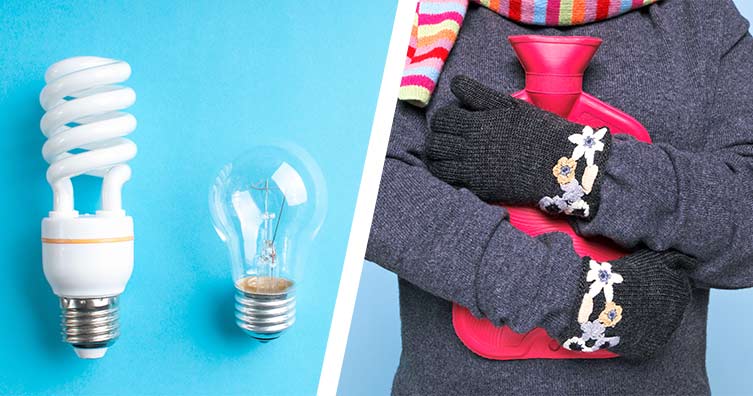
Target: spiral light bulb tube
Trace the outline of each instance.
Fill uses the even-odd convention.
[[[133,222],[122,208],[121,189],[131,176],[131,168],[125,163],[136,156],[136,145],[126,137],[136,128],[135,116],[121,111],[134,104],[136,96],[133,89],[118,85],[130,77],[132,68],[125,62],[107,58],[86,56],[66,59],[51,66],[45,74],[46,85],[40,95],[40,103],[46,112],[41,119],[40,128],[47,139],[42,150],[43,157],[50,164],[46,175],[54,196],[53,209],[42,224],[43,259],[45,274],[55,294],[61,298],[63,340],[73,345],[78,355],[84,358],[100,358],[119,335],[118,298],[131,274],[133,262]],[[101,209],[94,215],[79,215],[75,209],[72,178],[84,174],[102,178]]]

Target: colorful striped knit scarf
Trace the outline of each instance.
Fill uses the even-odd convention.
[[[428,104],[445,61],[451,50],[463,21],[468,5],[468,0],[424,0],[418,2],[405,66],[399,95],[400,99],[422,107]],[[507,18],[521,23],[537,25],[554,26],[578,25],[605,19],[654,3],[659,0],[471,0],[494,11]]]

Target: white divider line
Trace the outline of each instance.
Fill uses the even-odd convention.
[[[320,396],[335,396],[338,385],[363,265],[364,258],[374,210],[397,99],[417,1],[413,0],[398,0],[396,15],[394,21],[370,137],[347,248],[335,307],[317,393]]]

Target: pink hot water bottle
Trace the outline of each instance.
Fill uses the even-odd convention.
[[[574,122],[596,128],[607,126],[612,133],[627,133],[644,142],[651,142],[648,132],[639,122],[627,114],[582,91],[583,74],[602,41],[593,37],[555,37],[530,35],[508,37],[526,73],[525,89],[511,95]],[[476,318],[464,307],[454,304],[452,312],[454,328],[461,341],[473,352],[488,359],[506,360],[542,358],[549,359],[588,359],[617,357],[614,353],[607,350],[600,350],[592,353],[566,350],[542,328],[537,328],[525,334],[516,333],[506,326],[496,327],[489,320]],[[564,232],[572,238],[575,251],[581,256],[589,256],[598,261],[614,260],[628,253],[606,238],[586,239],[576,234],[565,219],[552,217],[533,207],[514,207],[506,206],[513,226],[531,236],[554,232]]]

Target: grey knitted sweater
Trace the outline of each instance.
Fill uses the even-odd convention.
[[[569,28],[537,28],[518,25],[484,8],[471,6],[438,83],[432,102],[423,110],[398,102],[366,258],[399,275],[403,349],[392,392],[398,395],[593,394],[707,394],[709,389],[705,366],[706,323],[709,288],[740,288],[753,286],[753,38],[748,33],[748,24],[729,0],[667,0],[604,22]],[[580,259],[574,254],[569,237],[555,233],[532,238],[510,226],[503,208],[486,204],[467,190],[457,190],[432,176],[422,161],[428,120],[436,109],[454,100],[448,86],[452,77],[463,73],[503,92],[515,92],[523,87],[523,71],[505,38],[511,34],[594,35],[605,40],[585,75],[584,90],[634,116],[648,129],[655,143],[650,145],[627,139],[615,139],[605,171],[600,211],[591,222],[577,224],[579,233],[606,236],[629,248],[644,245],[656,250],[675,249],[697,258],[700,266],[690,275],[695,285],[692,300],[681,325],[665,349],[655,359],[638,365],[621,359],[492,361],[479,357],[465,347],[455,335],[451,321],[451,302],[456,302],[497,323],[505,323],[521,333],[540,326],[555,334],[581,300],[577,293]]]

